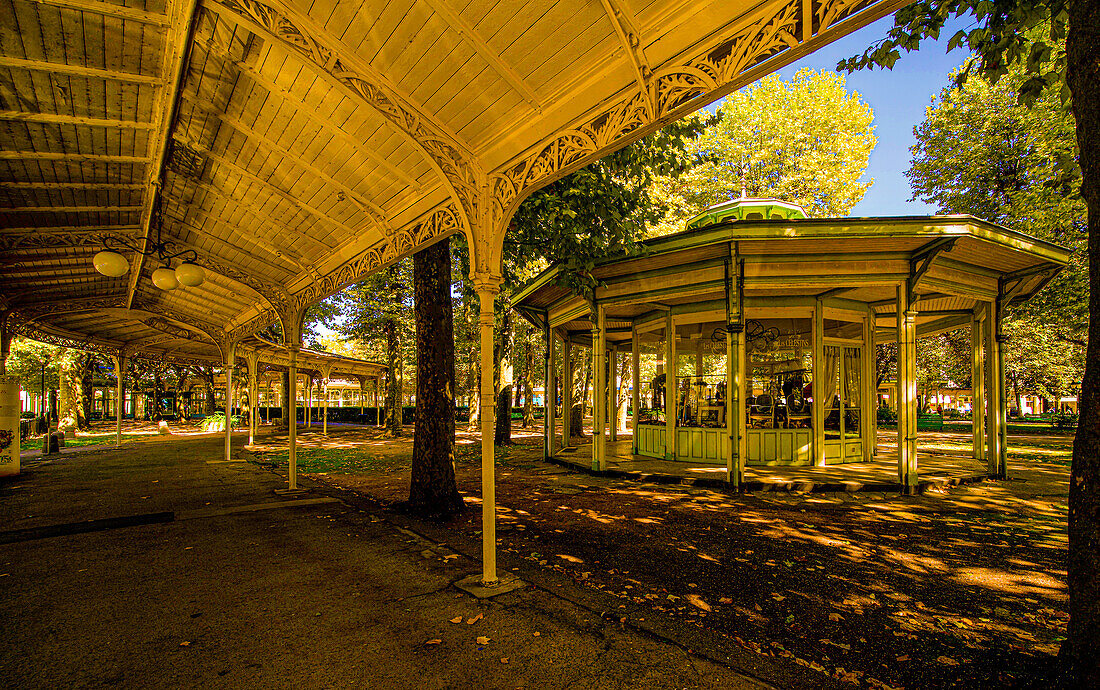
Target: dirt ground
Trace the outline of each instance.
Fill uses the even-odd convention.
[[[1010,441],[1009,480],[985,482],[912,497],[884,494],[823,495],[790,493],[731,494],[688,486],[647,484],[584,476],[543,462],[540,428],[514,432],[515,445],[497,450],[498,537],[501,563],[552,571],[617,599],[623,618],[667,617],[756,654],[787,658],[839,680],[867,687],[1023,687],[1043,684],[1065,633],[1069,438],[1015,437]],[[332,427],[327,439],[315,430],[299,432],[301,472],[394,508],[408,496],[412,429],[401,439],[386,439],[375,429]],[[477,434],[459,433],[456,448],[457,478],[470,510],[440,526],[473,549],[480,539],[480,443]],[[267,436],[253,450],[253,459],[278,470],[286,465],[285,436]],[[922,433],[921,446],[931,450],[969,442],[963,435]]]

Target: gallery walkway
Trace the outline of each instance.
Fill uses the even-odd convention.
[[[315,491],[304,497],[281,498],[272,493],[287,480],[242,460],[243,434],[233,437],[233,460],[222,461],[220,438],[178,439],[171,443],[129,444],[121,450],[103,447],[29,463],[23,476],[0,483],[0,621],[0,674],[11,687],[135,686],[146,687],[607,687],[759,687],[750,677],[599,614],[601,609],[572,603],[571,580],[477,601],[451,584],[478,569],[479,563],[399,525],[393,514],[372,514]],[[780,688],[820,683],[823,677],[769,658],[742,668]]]

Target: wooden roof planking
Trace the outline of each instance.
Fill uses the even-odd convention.
[[[502,0],[491,2],[452,0],[127,0],[0,0],[0,313],[7,330],[113,353],[144,351],[183,358],[221,359],[227,347],[278,321],[289,344],[298,345],[304,308],[387,264],[454,233],[464,233],[471,245],[473,273],[484,284],[499,283],[500,246],[514,208],[532,191],[901,6],[905,0],[799,0],[747,2],[680,0]],[[110,235],[150,242],[158,226],[166,239],[197,253],[208,279],[201,287],[163,292],[149,282],[157,261],[133,254],[129,275],[111,279],[91,271],[90,258]],[[172,339],[147,324],[153,316],[188,334]]]

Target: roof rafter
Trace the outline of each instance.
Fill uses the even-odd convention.
[[[303,160],[299,155],[292,152],[266,136],[257,132],[234,117],[203,105],[196,100],[189,100],[189,104],[197,110],[215,119],[248,138],[259,142],[281,156],[287,161],[308,172],[340,190],[347,198],[369,216],[373,222],[387,235],[392,233],[392,229],[384,211],[379,207],[345,184],[332,177],[314,165]]]
[[[160,14],[138,9],[95,0],[23,0],[32,3],[53,6],[64,9],[69,9],[86,12],[165,27],[170,26],[170,17],[165,14]]]
[[[536,94],[515,70],[502,59],[500,55],[487,44],[478,31],[444,0],[423,0],[427,4],[481,56],[499,76],[509,83],[538,113],[542,113],[542,106]]]
[[[196,0],[173,0],[168,13],[175,22],[168,32],[160,69],[161,74],[173,74],[172,82],[164,82],[157,90],[153,112],[159,114],[155,125],[158,133],[153,145],[152,158],[156,161],[155,165],[146,168],[146,183],[149,191],[145,196],[145,207],[142,220],[143,236],[141,240],[142,251],[135,253],[127,294],[127,307],[132,306],[138,282],[143,272],[152,232],[154,211],[158,200],[159,187],[163,180],[167,154],[178,108],[178,96],[186,77],[188,59],[198,5]]]
[[[43,124],[52,124],[127,129],[155,129],[155,123],[118,119],[107,119],[49,113],[37,113],[5,110],[0,112],[0,120],[24,122]]]
[[[461,227],[470,227],[470,219],[479,212],[477,196],[485,181],[480,162],[466,145],[430,114],[414,107],[385,79],[338,40],[332,37],[312,20],[280,5],[278,9],[255,0],[201,0],[204,7],[212,7],[217,14],[279,46],[326,82],[378,113],[408,143],[421,152],[455,201]]]
[[[147,164],[152,162],[152,158],[148,156],[134,156],[126,155],[48,152],[9,150],[0,150],[0,160],[34,160],[57,161],[92,162],[128,164]]]
[[[165,82],[163,77],[126,72],[117,70],[93,68],[79,65],[27,59],[5,56],[0,56],[0,67],[22,69],[33,71],[47,72],[85,78],[94,78],[153,86],[160,86]]]
[[[195,143],[177,136],[176,141],[200,153],[214,162],[230,170],[240,176],[258,185],[270,193],[294,207],[347,232],[350,236],[357,236],[362,229],[354,228],[332,218],[327,214],[281,189],[277,186],[234,162]],[[218,194],[225,193],[208,183],[193,180],[192,184],[200,184]],[[328,245],[318,242],[327,248],[332,249]]]
[[[29,190],[40,189],[75,189],[94,190],[98,189],[113,190],[143,190],[145,186],[139,183],[100,183],[78,182],[22,182],[0,181],[0,189],[25,189]]]
[[[618,0],[600,0],[605,12],[612,24],[627,57],[630,61],[634,70],[638,86],[653,117],[657,110],[653,95],[649,86],[649,81],[652,71],[643,49],[640,35],[636,26],[636,21],[631,12]]]
[[[109,206],[35,206],[13,207],[0,207],[0,213],[38,213],[47,212],[70,213],[99,212],[135,212],[143,209],[145,205]]]
[[[207,49],[215,49],[223,51],[216,57],[231,64],[251,80],[264,89],[267,93],[331,135],[338,138],[354,152],[365,156],[389,174],[419,192],[423,186],[417,180],[390,162],[386,158],[375,153],[369,148],[363,146],[363,142],[337,125],[331,122],[327,113],[322,113],[310,104],[297,98],[284,88],[249,65],[228,55],[228,49],[213,42],[202,42]]]

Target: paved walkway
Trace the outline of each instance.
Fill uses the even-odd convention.
[[[684,651],[700,644],[674,643],[675,626],[658,635],[624,624],[598,601],[575,594],[570,582],[545,583],[485,601],[458,591],[452,583],[479,570],[478,562],[441,544],[441,527],[433,540],[401,527],[399,518],[358,509],[317,491],[304,498],[281,498],[273,492],[286,481],[249,463],[222,461],[218,437],[88,450],[29,462],[24,476],[0,482],[0,676],[7,687],[297,687],[446,688],[760,687],[761,676],[777,687],[819,686],[826,678],[778,659],[757,658],[745,661]]]

